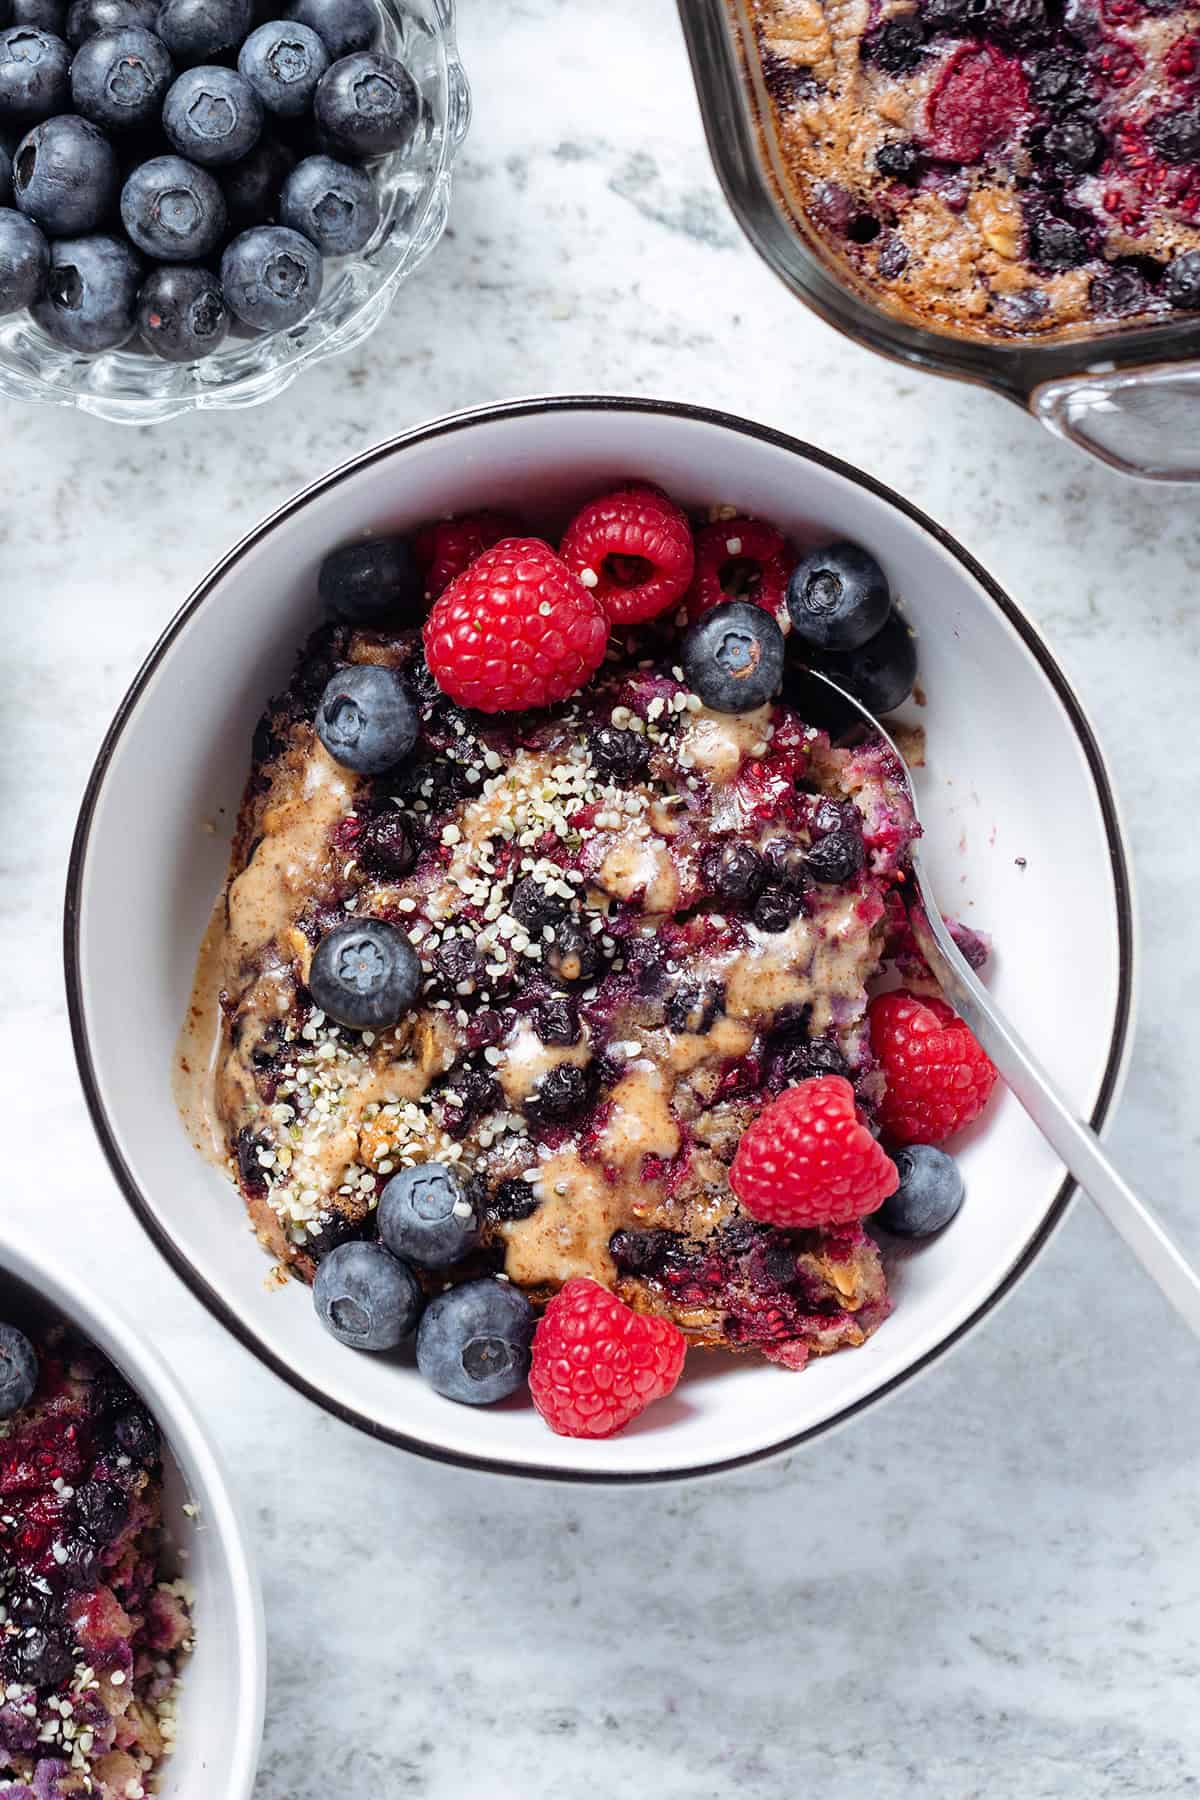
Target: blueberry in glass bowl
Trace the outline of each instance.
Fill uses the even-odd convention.
[[[0,210],[10,252],[0,284],[0,394],[68,405],[120,423],[154,423],[190,410],[253,405],[283,391],[308,363],[356,346],[380,323],[400,285],[435,247],[448,217],[453,165],[469,124],[470,96],[454,39],[454,0],[336,0],[253,11],[174,0],[157,10],[141,0],[75,0],[53,32],[57,12],[23,28],[47,35],[47,80],[57,96],[47,156],[47,110],[27,104],[21,81],[7,110],[0,71],[0,127],[13,156],[10,194],[6,157],[0,164]],[[186,181],[147,185],[146,164],[169,162],[189,169]],[[88,168],[58,170],[95,132],[101,143]],[[103,270],[117,284],[94,324],[93,289]],[[58,238],[70,242],[74,274],[58,275]],[[330,76],[324,101],[333,129],[320,139],[317,96]],[[70,315],[87,295],[88,329]],[[131,307],[125,294],[131,268],[139,273]],[[8,218],[19,211],[45,243]],[[239,292],[224,292],[225,262]],[[19,249],[20,275],[7,269]]]

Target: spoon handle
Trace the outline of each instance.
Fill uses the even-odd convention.
[[[924,905],[912,908],[912,927],[921,949],[947,998],[966,1022],[1012,1092],[1081,1187],[1089,1194],[1156,1284],[1193,1330],[1200,1335],[1200,1275],[1149,1209],[1117,1171],[1093,1130],[1076,1118],[1034,1055],[998,1008],[950,937],[914,856],[914,874]]]

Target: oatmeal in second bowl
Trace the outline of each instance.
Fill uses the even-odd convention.
[[[938,876],[978,951],[984,927],[999,945],[990,979],[1084,1111],[1102,1116],[1120,1072],[1129,994],[1128,898],[1119,830],[1099,755],[1066,682],[1019,611],[934,527],[856,472],[763,428],[665,403],[527,402],[425,427],[327,479],[237,549],[168,631],[110,733],[80,821],[68,900],[68,968],[80,1063],[105,1145],[140,1216],[213,1309],[280,1373],[351,1421],[434,1455],[500,1468],[601,1479],[699,1472],[779,1448],[857,1407],[961,1333],[1029,1260],[1067,1198],[1056,1162],[1006,1095],[988,1101],[990,1069],[928,999],[902,928],[909,815],[900,778],[873,746],[838,748],[802,699],[802,663],[824,666],[889,715],[920,682],[897,722],[919,753],[924,814]],[[971,1093],[940,1113],[900,1068],[909,1032],[936,1033]],[[143,1030],[127,1032],[107,941],[133,927],[152,971]],[[182,1057],[204,1099],[181,1130],[170,1087],[205,914],[221,892]],[[637,1404],[601,1406],[577,1370],[619,1342]],[[1065,969],[1042,929],[1047,909],[1070,907],[1080,959]],[[129,844],[162,879],[126,896]],[[868,999],[885,962],[917,996]],[[1030,818],[1023,765],[1039,769],[1038,814]],[[963,1125],[951,1166],[932,1146]],[[1064,883],[1080,865],[1095,872],[1083,895]],[[619,1438],[604,1435],[669,1393]],[[816,1141],[838,1147],[814,1174]]]

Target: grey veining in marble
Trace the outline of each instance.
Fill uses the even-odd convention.
[[[901,488],[956,533],[1044,625],[1101,729],[1128,818],[1141,892],[1141,1014],[1133,1070],[1111,1143],[1196,1252],[1200,956],[1193,924],[1200,853],[1191,806],[1200,785],[1200,498],[1123,482],[1057,444],[1001,398],[890,367],[805,314],[743,243],[713,178],[670,0],[463,0],[462,39],[478,102],[449,237],[367,347],[310,375],[265,411],[187,419],[144,434],[0,402],[0,569],[5,649],[0,698],[0,908],[7,1147],[3,1207],[27,1225],[70,1239],[95,1278],[148,1318],[214,1426],[255,1516],[274,1655],[269,1723],[257,1799],[585,1800],[616,1793],[672,1800],[759,1800],[817,1791],[827,1800],[1171,1797],[1200,1792],[1200,1354],[1099,1220],[1078,1205],[1030,1277],[961,1351],[847,1431],[783,1462],[691,1490],[604,1492],[541,1489],[445,1471],[364,1441],[303,1403],[223,1337],[133,1228],[96,1149],[77,1089],[58,968],[61,889],[75,809],[106,720],[161,625],[214,559],[258,518],[327,467],[425,416],[516,393],[597,389],[684,397],[746,413],[811,438]],[[1047,919],[1068,954],[1070,921]]]

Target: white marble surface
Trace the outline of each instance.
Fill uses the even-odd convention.
[[[1200,782],[1193,713],[1200,677],[1197,498],[1126,484],[1056,444],[998,397],[897,370],[844,342],[795,304],[741,241],[712,175],[670,0],[465,0],[462,37],[478,100],[450,237],[366,349],[320,369],[267,409],[133,433],[67,414],[0,405],[0,573],[5,643],[0,770],[0,982],[8,1137],[4,1213],[55,1240],[151,1326],[215,1428],[253,1513],[269,1612],[273,1683],[258,1799],[572,1799],[617,1792],[676,1800],[760,1800],[818,1788],[826,1800],[1177,1796],[1200,1790],[1196,1681],[1200,1666],[1198,1349],[1090,1211],[1079,1205],[1017,1295],[950,1359],[855,1426],[788,1460],[692,1490],[595,1492],[540,1489],[442,1470],[372,1444],[313,1410],[226,1340],[140,1237],[103,1166],[77,1091],[59,972],[59,906],[74,811],[105,723],[157,630],[219,553],[266,511],[330,465],[423,417],[519,392],[607,389],[694,399],[750,414],[811,438],[900,487],[958,534],[1044,625],[1100,726],[1125,804],[1142,896],[1141,1016],[1132,1077],[1111,1141],[1195,1251],[1199,953],[1190,927],[1199,858],[1188,797]],[[1046,921],[1071,955],[1070,921]]]

